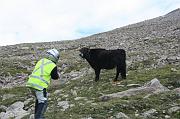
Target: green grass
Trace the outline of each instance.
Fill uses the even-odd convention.
[[[178,71],[172,71],[171,69],[175,67],[173,66],[167,65],[169,66],[167,66],[160,68],[148,70],[143,70],[133,71],[129,71],[129,75],[127,76],[128,78],[127,82],[130,83],[144,83],[154,78],[155,78],[159,79],[162,84],[166,86],[174,86],[174,88],[179,87],[180,87],[180,83],[178,83],[179,80],[177,79],[180,79],[180,67],[176,67],[176,70]]]

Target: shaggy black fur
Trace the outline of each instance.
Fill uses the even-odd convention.
[[[114,80],[116,82],[120,72],[123,79],[126,79],[126,54],[125,50],[121,49],[112,50],[100,49],[101,48],[93,49],[86,48],[82,48],[79,50],[81,54],[80,55],[81,57],[86,59],[87,61],[95,71],[95,76],[96,74],[95,81],[98,81],[99,79],[100,70],[103,69],[112,69],[116,67],[116,76]]]

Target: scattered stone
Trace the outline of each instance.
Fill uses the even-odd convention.
[[[125,87],[125,85],[122,85],[118,84],[117,86],[121,87]]]
[[[169,119],[171,117],[169,115],[165,115],[165,119]]]
[[[175,91],[175,92],[180,95],[180,88],[177,88],[173,90]]]
[[[78,97],[74,98],[74,100],[87,100],[87,98],[85,97]]]
[[[72,90],[71,88],[71,92],[73,96],[77,96],[77,91],[76,90]]]
[[[164,115],[166,112],[165,110],[162,111]]]
[[[119,114],[116,114],[115,118],[116,116],[116,119],[130,119],[127,115],[121,112],[117,113]]]
[[[179,110],[180,110],[180,107],[178,106],[174,106],[176,107],[173,107],[169,109],[168,108],[168,113],[171,114]]]
[[[127,87],[140,87],[142,85],[138,84],[128,84]]]
[[[1,104],[0,109],[2,113],[4,111],[5,112],[7,108],[6,106],[2,105]]]
[[[58,90],[54,91],[54,94],[57,95],[61,94],[62,90]]]
[[[145,118],[149,118],[154,116],[152,115],[157,112],[156,111],[155,109],[151,109],[143,113],[142,112],[142,116]]]
[[[60,101],[62,102],[58,102],[58,106],[64,108],[60,110],[64,111],[70,107],[69,102],[70,101]]]
[[[171,71],[175,72],[179,71],[177,69],[173,68],[171,68]]]
[[[137,113],[134,115],[137,117],[140,115]]]
[[[68,98],[69,96],[67,93],[66,95],[62,95],[63,98]]]
[[[148,98],[153,94],[147,94],[144,98],[144,99]]]
[[[91,103],[91,105],[95,106],[99,105],[96,103]]]

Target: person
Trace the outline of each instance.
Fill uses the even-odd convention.
[[[38,61],[33,71],[29,77],[29,78],[26,85],[30,90],[35,97],[36,98],[35,107],[35,111],[34,118],[37,119],[44,119],[44,114],[46,111],[48,102],[47,101],[47,89],[50,84],[50,80],[52,79],[57,80],[59,77],[57,69],[57,65],[56,65],[59,59],[59,55],[60,57],[58,50],[54,49],[51,49],[47,51],[45,57]]]

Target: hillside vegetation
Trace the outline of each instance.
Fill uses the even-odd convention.
[[[58,69],[61,73],[61,80],[56,81],[52,81],[52,84],[48,90],[49,94],[49,103],[46,115],[46,119],[147,119],[180,119],[180,33],[180,9],[176,9],[166,15],[116,29],[111,31],[93,35],[88,37],[70,41],[50,42],[51,43],[22,44],[0,47],[0,114],[0,118],[5,119],[12,118],[17,118],[28,119],[33,117],[34,109],[34,99],[25,86],[28,77],[37,61],[42,58],[46,50],[50,48],[55,48],[59,50],[61,55],[58,65]],[[127,79],[123,80],[119,78],[120,82],[116,83],[112,82],[116,72],[115,69],[109,70],[102,70],[99,81],[95,83],[94,79],[95,75],[93,70],[87,62],[79,57],[79,53],[78,49],[84,46],[94,48],[100,47],[101,48],[111,49],[122,48],[126,50],[127,56]]]

